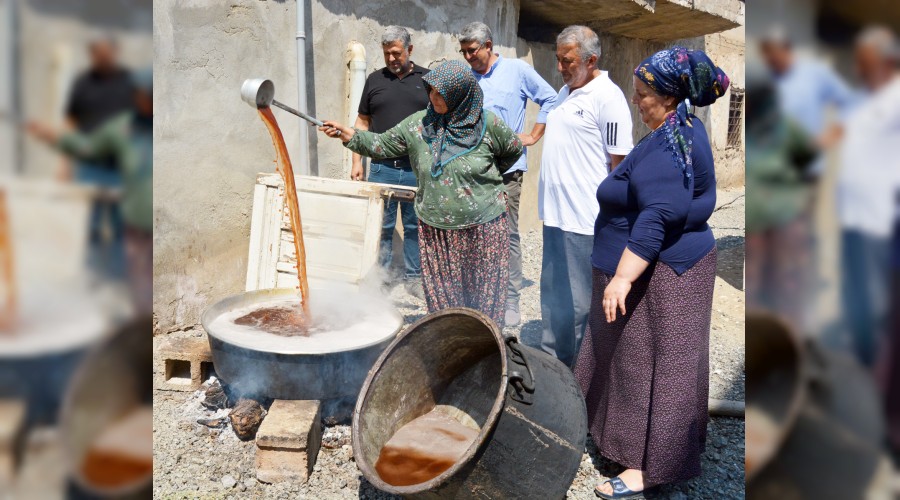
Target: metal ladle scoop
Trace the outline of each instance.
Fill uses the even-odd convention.
[[[302,112],[281,103],[274,99],[274,84],[271,80],[258,78],[256,79],[248,79],[244,81],[241,87],[241,98],[250,105],[257,108],[268,107],[273,105],[297,116],[317,126],[324,126],[323,122]]]

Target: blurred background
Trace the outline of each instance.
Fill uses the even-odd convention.
[[[152,260],[152,2],[148,0],[92,0],[88,1],[0,0],[0,496],[7,498],[76,498],[149,496],[152,453],[152,413],[150,408]]]
[[[756,0],[747,8],[746,177],[747,408],[746,461],[749,498],[894,498],[900,491],[896,472],[900,448],[900,329],[898,273],[900,266],[900,154],[900,43],[900,3],[884,0],[843,1],[838,0]]]

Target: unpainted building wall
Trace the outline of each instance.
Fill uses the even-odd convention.
[[[63,123],[65,105],[72,80],[88,66],[87,42],[100,34],[113,35],[119,43],[121,59],[124,65],[134,68],[152,65],[153,59],[151,9],[151,0],[101,0],[89,2],[56,2],[40,0],[23,0],[18,2],[17,24],[19,36],[19,97],[24,120],[36,120],[58,124]],[[59,156],[44,145],[26,137],[24,144],[22,169],[27,176],[43,177],[55,175],[62,164]]]
[[[740,112],[741,118],[738,130],[740,136],[737,142],[729,146],[728,142],[729,120],[729,113],[733,91],[745,90],[745,80],[744,61],[745,55],[743,26],[728,31],[706,36],[706,52],[710,57],[730,78],[730,86],[726,94],[710,107],[708,128],[713,147],[718,187],[723,188],[730,188],[744,185],[744,141],[743,108]]]
[[[276,84],[276,97],[289,104],[296,105],[296,66],[293,42],[295,10],[293,2],[181,2],[171,1],[156,2],[154,13],[155,76],[154,185],[154,309],[157,329],[168,330],[197,325],[201,311],[214,300],[242,290],[246,272],[252,192],[257,171],[275,171],[273,145],[256,111],[240,100],[239,88],[244,78],[270,77]],[[278,115],[292,155],[296,157],[298,122]]]

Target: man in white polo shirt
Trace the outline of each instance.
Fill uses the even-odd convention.
[[[841,228],[841,286],[844,320],[852,335],[854,351],[859,361],[869,368],[875,365],[886,341],[888,314],[891,309],[889,302],[891,241],[894,224],[895,199],[900,188],[900,160],[895,153],[900,138],[900,45],[890,28],[873,26],[863,30],[857,38],[855,50],[857,71],[867,91],[866,99],[845,118],[845,134],[839,157],[841,165],[836,181],[837,193],[837,213]]]
[[[543,222],[543,258],[541,279],[542,349],[570,366],[574,365],[587,322],[591,299],[591,255],[595,222],[599,211],[596,190],[609,171],[615,168],[632,149],[632,122],[629,108],[622,90],[609,79],[608,73],[597,68],[601,50],[596,32],[584,26],[569,26],[557,38],[557,67],[566,85],[559,91],[556,108],[548,114],[545,133],[539,184],[539,215]]]

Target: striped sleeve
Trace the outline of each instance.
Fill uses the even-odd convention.
[[[632,138],[632,123],[630,110],[623,94],[619,91],[616,95],[607,96],[598,113],[598,129],[603,136],[603,142],[609,154],[622,155],[627,155],[633,147]]]

